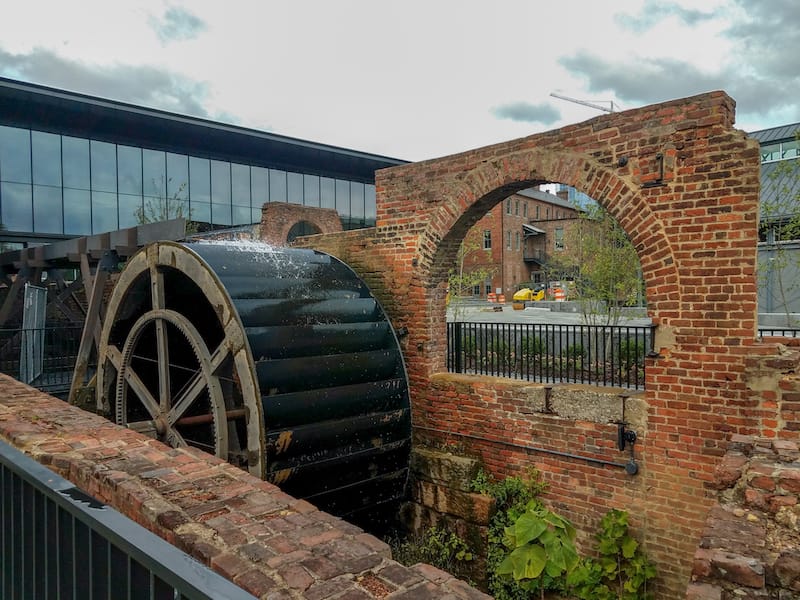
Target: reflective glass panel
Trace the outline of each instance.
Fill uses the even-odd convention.
[[[25,184],[6,182],[0,184],[0,204],[3,208],[0,212],[0,219],[6,230],[13,231],[33,231],[32,212],[31,184]]]
[[[269,186],[268,169],[260,167],[250,167],[251,174],[252,196],[251,204],[254,209],[257,209],[258,214],[260,215],[261,208],[265,203],[269,202]]]
[[[233,204],[250,207],[250,167],[244,165],[231,163],[231,191]]]
[[[320,207],[320,186],[319,177],[314,175],[304,175],[304,204],[307,206],[316,207]]]
[[[116,146],[113,144],[93,140],[90,142],[91,164],[91,170],[92,190],[111,192],[117,192],[116,151]]]
[[[365,226],[372,227],[376,225],[376,193],[375,186],[371,184],[365,184]]]
[[[269,171],[270,195],[270,202],[287,202],[286,176],[286,172],[281,170],[271,169]]]
[[[166,179],[165,156],[164,152],[145,149],[142,152],[143,174],[143,192],[145,196],[150,196],[164,198],[166,195]]]
[[[303,178],[302,174],[290,172],[287,175],[287,197],[289,203],[296,204],[303,204]]]
[[[260,223],[262,216],[262,207],[255,208],[257,207],[251,207],[251,223]]]
[[[230,205],[231,199],[231,178],[230,163],[221,161],[211,160],[211,193],[212,203],[217,204],[226,204]],[[213,215],[214,222],[217,222],[216,215]],[[230,207],[227,212],[230,213]]]
[[[184,155],[166,153],[167,173],[167,197],[171,200],[179,200],[183,202],[188,202],[189,194],[189,174],[188,157]]]
[[[34,231],[45,233],[63,233],[63,224],[62,191],[61,187],[33,185],[33,191]]]
[[[364,202],[364,184],[359,182],[350,182],[350,197],[351,227],[358,228],[364,226],[365,211]]]
[[[320,206],[323,208],[329,208],[336,209],[336,204],[335,197],[336,199],[335,183],[334,179],[324,177],[320,177]]]
[[[0,180],[9,182],[26,183],[31,183],[31,161],[30,130],[22,129],[12,127],[0,126]]]
[[[345,229],[350,229],[350,181],[336,179],[336,209],[341,219]]]
[[[92,233],[101,233],[118,229],[117,197],[115,193],[92,191]]]
[[[143,223],[142,195],[119,194],[119,229],[132,227]]]
[[[210,203],[191,203],[191,220],[201,223],[211,223],[211,207]]]
[[[33,183],[50,186],[62,186],[61,171],[61,136],[54,134],[31,131]]]
[[[249,206],[232,205],[233,215],[233,225],[246,225],[251,223],[251,211]]]
[[[190,203],[194,220],[200,220],[195,213],[196,209],[202,211],[201,206],[209,207],[210,199],[210,165],[209,160],[200,158],[190,157],[189,161],[190,177]],[[204,219],[203,222],[208,222],[208,219]],[[209,211],[206,215],[210,215]]]
[[[71,188],[88,190],[90,186],[90,171],[89,148],[89,141],[85,139],[62,136],[62,153],[63,175],[64,186]],[[65,203],[65,206],[70,206]]]
[[[119,193],[132,194],[141,196],[142,192],[142,151],[140,148],[125,146],[118,146],[117,150],[118,156],[118,177]]]
[[[90,193],[86,190],[64,189],[64,233],[75,235],[89,235],[91,232],[91,220]]]
[[[224,204],[212,203],[211,208],[211,222],[216,225],[221,225],[230,226],[232,223],[232,219],[231,215],[232,211],[232,206],[228,203]]]

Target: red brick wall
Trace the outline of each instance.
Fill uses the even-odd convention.
[[[275,246],[285,246],[291,229],[295,225],[301,222],[306,222],[314,226],[321,233],[342,232],[342,225],[338,213],[333,209],[301,206],[287,203],[265,203],[262,208],[262,215],[260,227],[260,239]]]
[[[477,220],[511,193],[544,182],[561,182],[572,186],[602,203],[626,230],[640,255],[650,316],[658,327],[656,347],[661,357],[647,362],[647,435],[637,447],[644,465],[636,479],[588,465],[546,461],[539,457],[482,443],[481,454],[499,471],[517,463],[544,464],[553,482],[551,495],[566,507],[579,506],[593,514],[612,507],[631,509],[649,550],[659,563],[664,598],[686,589],[693,552],[713,494],[709,487],[715,465],[731,433],[760,434],[760,422],[752,419],[758,400],[746,389],[745,357],[775,352],[756,343],[756,254],[759,187],[759,145],[734,128],[734,103],[723,91],[711,93],[600,117],[552,131],[435,160],[391,168],[377,173],[377,227],[356,237],[317,236],[308,245],[335,253],[364,277],[382,301],[394,325],[409,328],[403,343],[410,380],[415,423],[445,430],[452,425],[447,418],[455,410],[460,431],[479,432],[490,422],[499,436],[540,437],[543,443],[581,448],[582,423],[556,425],[543,417],[522,416],[514,410],[515,391],[500,403],[491,400],[495,382],[462,394],[449,411],[439,410],[451,389],[433,383],[431,375],[445,370],[444,286],[461,238]],[[569,516],[580,521],[584,512],[572,509]],[[605,439],[609,432],[597,431],[597,438]]]

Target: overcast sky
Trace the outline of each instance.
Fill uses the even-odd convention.
[[[22,80],[408,160],[432,158],[547,130],[594,117],[601,111],[549,96],[551,92],[624,110],[716,89],[726,90],[737,102],[737,127],[749,131],[800,121],[800,0],[402,0],[284,0],[222,1],[29,0],[7,3],[0,21],[0,75]]]

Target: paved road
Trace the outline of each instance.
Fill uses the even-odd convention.
[[[581,313],[579,304],[574,302],[545,302],[539,303],[534,307],[528,307],[523,310],[514,310],[511,304],[502,305],[502,311],[495,311],[494,307],[501,306],[484,302],[468,302],[455,306],[449,306],[448,311],[448,321],[456,320],[470,322],[515,323],[577,324],[587,324]],[[651,320],[647,317],[623,318],[619,324],[633,326],[646,326],[651,324]],[[638,309],[641,313],[645,310]]]

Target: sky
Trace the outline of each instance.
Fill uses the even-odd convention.
[[[752,131],[800,121],[800,0],[402,0],[213,0],[79,0],[28,0],[5,5],[0,23],[0,76],[410,161],[439,157],[556,128],[604,114],[601,110],[551,96],[558,94],[619,111],[713,90],[724,90],[737,101],[737,128]]]

